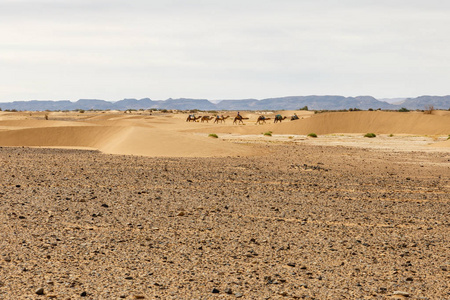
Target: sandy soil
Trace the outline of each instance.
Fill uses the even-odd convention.
[[[268,299],[450,299],[450,154],[448,143],[449,115],[396,114],[372,112],[364,118],[357,111],[343,117],[353,116],[361,121],[348,120],[348,128],[324,124],[315,130],[319,137],[315,139],[306,137],[311,122],[321,123],[323,118],[332,122],[332,116],[310,115],[305,119],[279,124],[254,125],[251,118],[243,125],[201,123],[185,122],[186,115],[126,115],[118,113],[50,113],[47,121],[43,113],[0,113],[0,240],[0,299]],[[410,118],[426,123],[415,133],[402,126]],[[388,131],[382,128],[389,118],[403,119]],[[377,138],[369,139],[360,135],[366,132],[376,132]],[[208,137],[208,133],[218,133],[219,139]],[[269,130],[274,132],[272,136],[261,135]]]
[[[213,120],[206,122],[186,122],[187,114],[171,114],[140,112],[126,114],[118,112],[21,112],[13,113],[0,111],[0,146],[68,147],[82,149],[94,149],[109,154],[120,154],[159,157],[218,157],[244,155],[256,155],[255,151],[244,143],[236,143],[236,140],[270,142],[290,142],[328,145],[348,145],[362,147],[371,147],[392,148],[402,144],[403,149],[416,149],[427,145],[446,149],[450,148],[450,111],[435,111],[432,115],[416,112],[406,113],[373,111],[324,113],[315,115],[308,111],[254,112],[240,112],[246,119],[243,125],[233,125],[234,112],[221,113],[231,117],[217,125]],[[263,115],[272,119],[263,124],[255,124],[258,116]],[[282,122],[273,124],[275,114],[281,114],[288,118]],[[362,138],[367,133],[376,133],[378,138],[372,139]],[[305,138],[309,133],[315,133],[320,137],[316,139]],[[299,115],[300,120],[288,121],[295,112]],[[208,137],[211,133],[218,134],[219,140]],[[266,139],[265,132],[272,132],[272,139]]]

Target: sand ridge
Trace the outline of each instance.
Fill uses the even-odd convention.
[[[232,139],[222,138],[224,134],[240,135],[241,139],[249,135],[261,135],[265,132],[271,132],[275,135],[306,135],[313,132],[319,135],[339,134],[361,134],[372,132],[377,134],[442,136],[436,143],[436,147],[449,148],[449,142],[441,140],[450,133],[450,113],[446,111],[438,111],[428,114],[417,112],[404,113],[396,112],[371,111],[337,112],[315,114],[309,111],[273,111],[269,112],[240,112],[246,119],[243,125],[233,125],[233,119],[237,112],[223,112],[219,114],[231,116],[223,123],[215,124],[214,119],[208,122],[186,122],[187,114],[179,113],[160,113],[136,112],[132,113],[114,112],[43,112],[39,113],[15,112],[0,112],[0,146],[68,147],[96,149],[105,153],[152,156],[194,157],[252,155],[257,153],[247,145],[234,143]],[[261,125],[254,124],[260,114],[272,119]],[[277,113],[287,117],[283,122],[274,124],[274,117]],[[290,117],[296,112],[300,120],[290,121]],[[219,140],[208,136],[213,133],[219,135]],[[214,115],[204,113],[198,115]]]

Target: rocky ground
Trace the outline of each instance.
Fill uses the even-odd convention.
[[[0,299],[216,299],[384,299],[389,298],[430,299],[450,299],[450,158],[448,154],[436,152],[397,152],[339,146],[301,145],[256,145],[264,155],[256,157],[202,158],[157,158],[107,155],[93,151],[50,149],[0,148]]]

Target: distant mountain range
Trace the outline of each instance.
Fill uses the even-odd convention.
[[[311,110],[341,110],[353,108],[365,110],[370,109],[396,110],[402,108],[413,110],[417,109],[422,110],[432,106],[436,109],[450,109],[450,95],[446,96],[423,96],[415,98],[410,98],[402,99],[401,103],[389,103],[389,99],[378,100],[370,96],[347,97],[341,96],[296,96],[262,99],[224,100],[212,102],[206,99],[189,99],[185,98],[161,100],[152,100],[148,98],[140,99],[124,99],[116,102],[94,99],[83,99],[73,102],[67,100],[51,101],[37,100],[0,103],[0,108],[4,110],[37,111],[52,110],[50,111],[63,110],[74,110],[78,109],[89,110],[116,110],[139,109],[168,109],[187,110],[191,109],[208,110],[297,110],[306,106]]]

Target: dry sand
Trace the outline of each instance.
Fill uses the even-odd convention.
[[[450,146],[447,138],[450,133],[450,113],[437,111],[432,115],[417,113],[357,112],[313,115],[304,111],[301,120],[255,125],[257,114],[249,113],[244,125],[232,125],[230,118],[223,124],[185,122],[186,114],[126,114],[122,112],[48,113],[49,120],[45,120],[45,113],[0,113],[0,162],[2,166],[0,191],[0,299],[210,299],[216,298],[235,299],[450,299],[450,263]],[[378,137],[371,139],[361,137],[366,132],[374,132]],[[319,134],[317,139],[305,137],[310,131]],[[208,137],[209,132],[219,134],[219,139]],[[273,136],[261,135],[272,130]]]
[[[443,148],[450,148],[450,140],[446,140],[450,132],[450,111],[436,111],[430,115],[418,112],[405,113],[374,111],[326,113],[316,115],[308,111],[298,111],[299,120],[288,121],[294,110],[281,112],[247,112],[242,113],[249,120],[244,120],[244,125],[233,125],[234,112],[227,112],[231,117],[221,124],[214,124],[214,121],[204,122],[185,122],[187,114],[169,114],[141,112],[126,115],[122,112],[87,112],[82,114],[77,112],[25,113],[0,112],[0,146],[68,147],[82,149],[94,149],[109,154],[139,155],[157,157],[217,157],[255,154],[254,150],[246,145],[227,142],[237,137],[241,140],[260,140],[266,142],[263,132],[272,132],[272,141],[283,141],[283,135],[294,141],[306,140],[305,136],[310,133],[316,133],[320,138],[310,143],[335,144],[339,135],[343,144],[348,143],[361,146],[379,145],[383,148],[386,144],[399,143],[409,143],[413,148],[426,143],[414,143],[418,138],[427,141],[426,145]],[[371,132],[381,137],[393,135],[390,139],[372,139],[369,144],[362,138],[364,134]],[[270,118],[264,125],[255,124],[257,118],[261,113]],[[289,117],[281,123],[273,124],[274,115],[279,114]],[[219,141],[207,136],[212,133],[219,134]],[[46,114],[50,120],[44,119]]]

